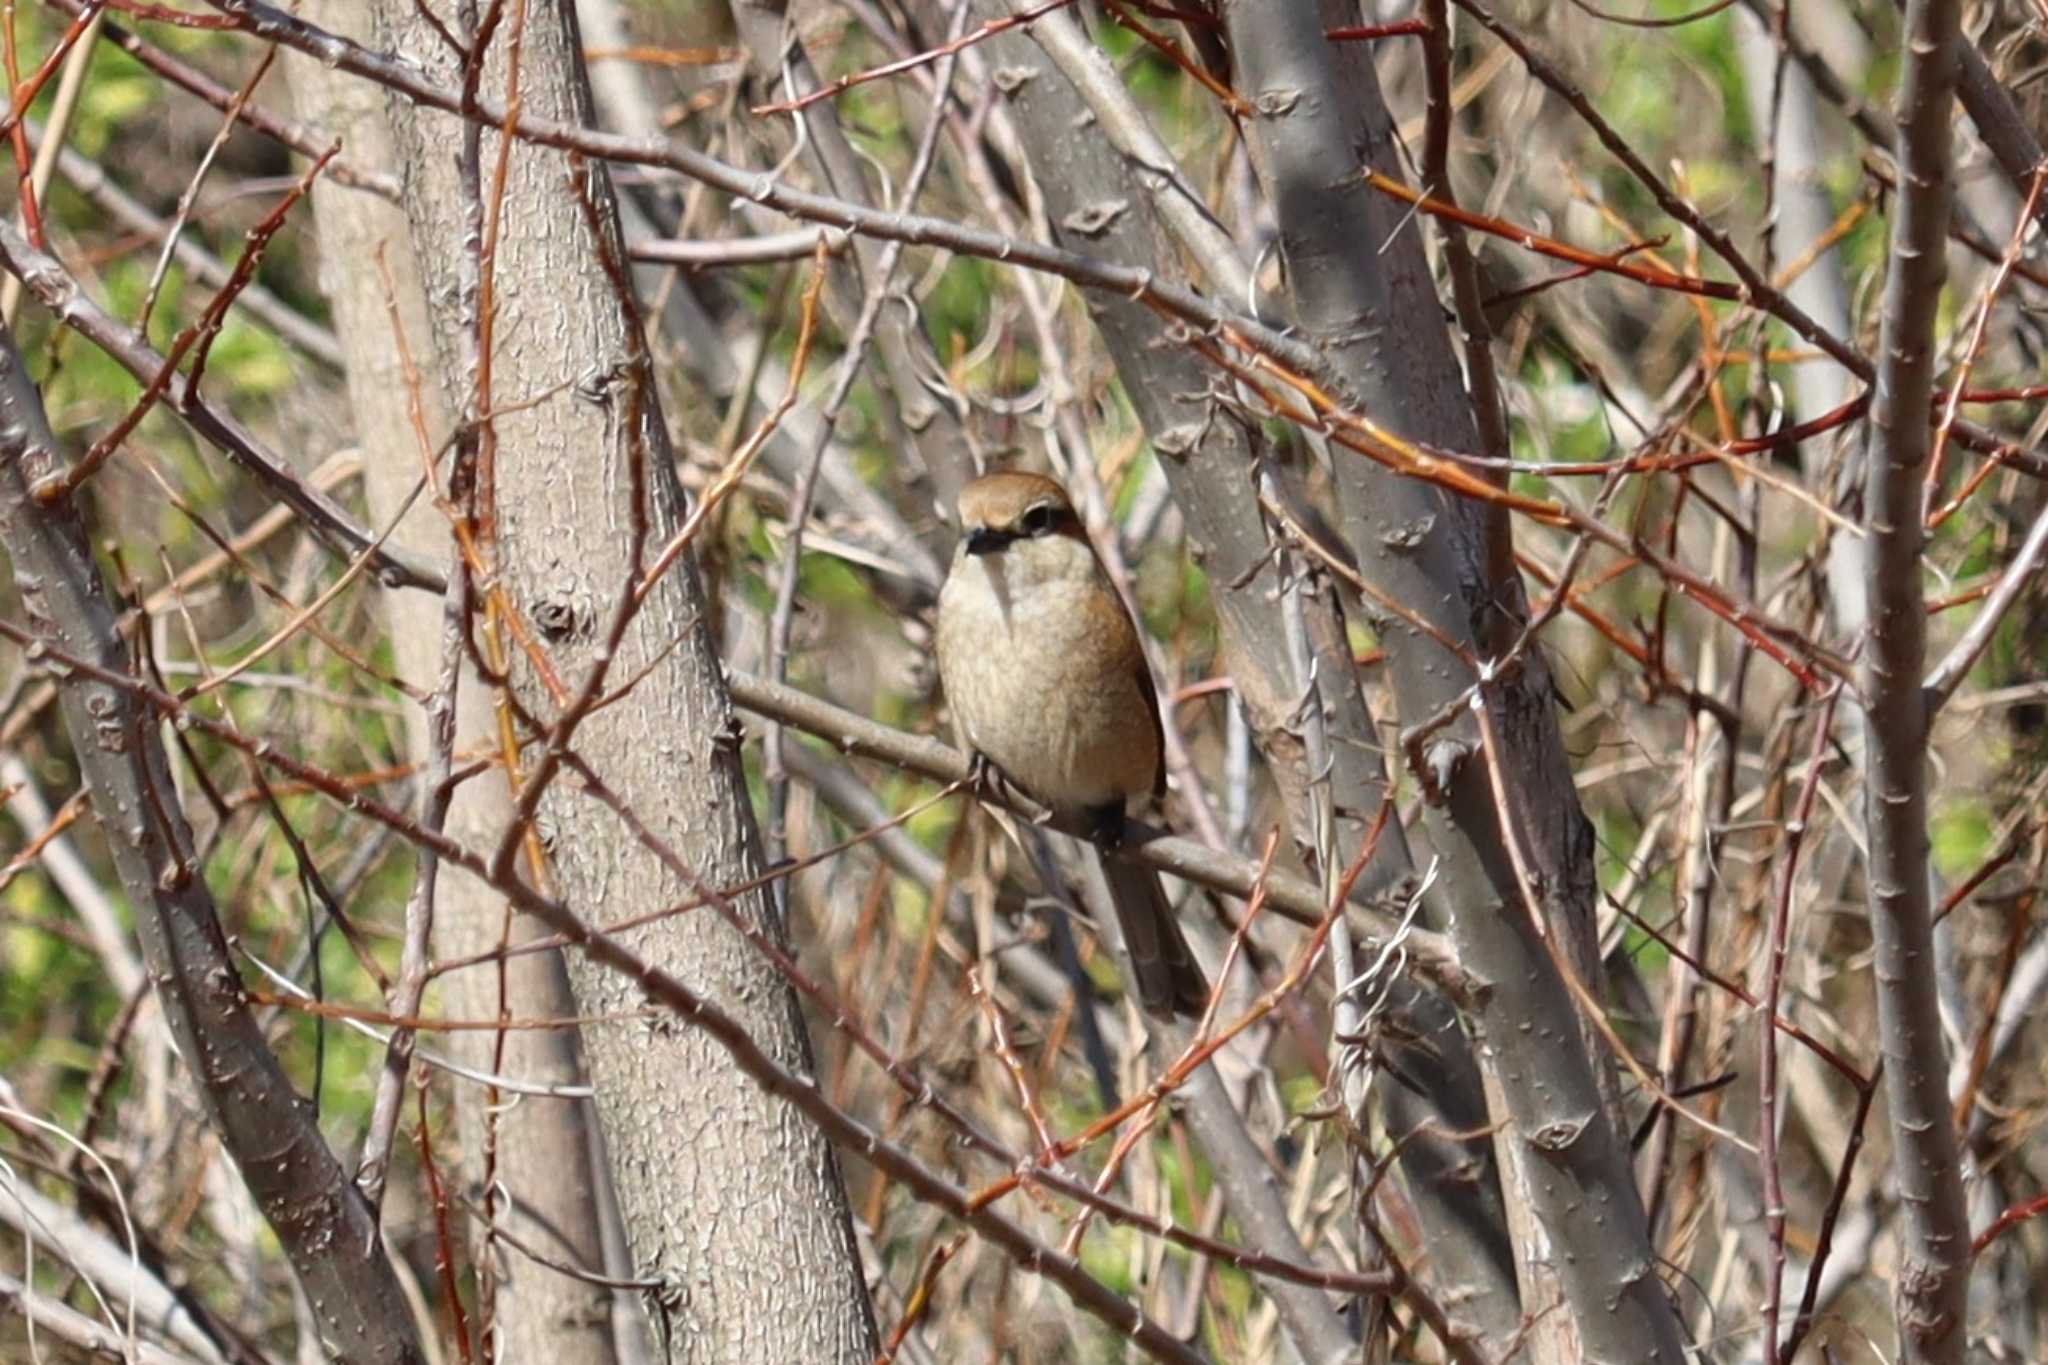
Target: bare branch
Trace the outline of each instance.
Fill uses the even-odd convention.
[[[339,1360],[381,1365],[423,1361],[412,1323],[370,1216],[239,996],[238,979],[176,795],[158,728],[126,692],[74,675],[60,683],[60,701],[76,757],[92,787],[118,871],[135,912],[146,960],[181,1054],[195,1076],[212,1123],[304,1282]],[[9,334],[0,337],[0,534],[30,612],[43,637],[72,654],[118,670],[127,659],[80,520],[68,503],[46,508],[34,501],[30,485],[61,472],[61,455],[26,367]],[[5,228],[9,248],[26,245]]]
[[[1902,1263],[1894,1287],[1902,1360],[1957,1365],[1966,1357],[1970,1232],[1947,1089],[1948,1066],[1935,975],[1929,858],[1927,736],[1931,715],[1922,686],[1926,646],[1926,611],[1922,580],[1924,474],[1930,455],[1936,355],[1933,333],[1944,280],[1952,177],[1951,121],[1958,62],[1959,5],[1953,0],[1908,0],[1897,114],[1901,187],[1894,213],[1865,485],[1871,632],[1863,672],[1868,780],[1864,812],[1869,847],[1868,908],[1875,948],[1878,1019],[1888,1074],[1886,1091],[1895,1153],[1892,1171],[1902,1197]]]

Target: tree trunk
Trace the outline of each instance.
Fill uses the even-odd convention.
[[[323,283],[342,345],[372,521],[380,528],[398,523],[391,540],[435,564],[448,564],[454,542],[447,519],[428,497],[412,498],[424,468],[421,433],[414,424],[397,330],[427,378],[418,388],[424,439],[437,448],[452,428],[448,397],[436,377],[444,372],[402,209],[383,199],[321,179],[313,189]],[[604,1271],[589,1127],[594,1120],[590,1101],[510,1094],[464,1080],[455,1085],[463,1185],[518,1242],[567,1264]],[[614,1355],[607,1291],[545,1267],[481,1233],[474,1240],[482,1283],[494,1291],[478,1317],[489,1326],[495,1360],[547,1360],[553,1365],[611,1365]],[[440,998],[449,1018],[468,1019],[556,1017],[575,1013],[561,953],[552,951],[515,957],[504,963],[504,1001],[498,973],[490,964],[448,974]],[[391,166],[396,158],[381,91],[292,53],[286,61],[300,118],[342,136],[350,156],[369,164]],[[575,1034],[557,1030],[514,1030],[501,1035],[459,1030],[436,1042],[469,1069],[538,1085],[577,1085],[583,1077]],[[432,939],[436,959],[466,958],[494,949],[505,931],[505,899],[460,868],[443,866],[436,879]],[[443,604],[424,592],[389,591],[384,598],[398,676],[427,695],[440,686]],[[501,777],[488,775],[457,788],[446,818],[446,831],[468,845],[487,847],[510,819],[513,804]],[[456,752],[490,752],[493,729],[489,692],[474,663],[464,662],[456,698]],[[370,38],[370,15],[353,0],[312,0],[306,18],[361,41]],[[410,728],[411,755],[424,773],[429,760],[429,726],[417,713]],[[514,940],[532,937],[530,921],[514,924]],[[487,1198],[487,1183],[502,1189],[505,1197]]]
[[[1520,585],[1489,553],[1489,522],[1502,514],[1339,449],[1332,458],[1344,540],[1381,605],[1376,621],[1402,726],[1414,728],[1445,712],[1450,722],[1417,747],[1430,800],[1423,825],[1438,856],[1461,961],[1489,984],[1470,1020],[1495,1111],[1516,1247],[1522,1258],[1522,1309],[1540,1322],[1539,1358],[1678,1362],[1684,1355],[1676,1320],[1655,1270],[1644,1214],[1611,1094],[1603,1045],[1565,986],[1551,951],[1594,992],[1592,831],[1579,806],[1539,653],[1531,651],[1481,686],[1484,720],[1461,699],[1479,679],[1470,659],[1496,665],[1524,616]],[[1412,216],[1365,185],[1364,169],[1396,170],[1391,125],[1371,62],[1358,45],[1328,43],[1323,30],[1349,22],[1347,5],[1270,7],[1233,0],[1223,7],[1239,93],[1256,110],[1245,131],[1256,169],[1276,212],[1294,308],[1349,406],[1405,437],[1460,451],[1481,448]],[[1576,1309],[1572,1319],[1544,1310],[1559,1295]]]
[[[624,689],[565,735],[553,727],[565,711],[523,649],[510,647],[513,694],[550,738],[529,746],[521,781],[549,771],[551,745],[570,747],[644,829],[646,840],[566,776],[544,792],[534,825],[553,888],[592,923],[608,924],[674,907],[694,891],[646,846],[662,842],[704,887],[728,887],[756,880],[763,869],[698,578],[688,555],[650,589],[642,609],[614,639],[621,597],[681,524],[684,505],[656,395],[632,323],[606,272],[621,256],[609,177],[593,166],[583,205],[562,152],[515,144],[501,164],[497,137],[395,100],[390,113],[406,176],[404,205],[442,356],[445,401],[456,410],[489,412],[475,442],[493,468],[478,521],[507,624],[522,627],[571,694],[601,675],[600,690]],[[820,1132],[748,1083],[717,1044],[673,1018],[589,1026],[583,1040],[638,1276],[656,1280],[659,1317],[680,1360],[870,1362],[878,1349],[835,1158]],[[780,1064],[807,1074],[810,1048],[790,989],[765,956],[705,907],[618,935],[652,962],[713,995]],[[507,98],[506,69],[517,52],[517,100],[528,113],[587,125],[591,106],[571,0],[507,7],[485,60],[484,91]],[[443,40],[402,0],[375,7],[387,45],[458,89],[465,75]],[[577,957],[569,963],[578,1007],[587,1015],[631,1015],[645,1002],[638,985]],[[783,940],[766,894],[734,896],[731,908],[774,944]],[[496,251],[480,270],[476,250],[488,238]],[[495,341],[479,352],[479,315]]]
[[[1377,816],[1384,768],[1353,669],[1320,676],[1333,691],[1348,693],[1349,707],[1326,707],[1325,722],[1340,733],[1321,761],[1306,759],[1299,716],[1302,686],[1277,600],[1287,591],[1282,559],[1273,553],[1257,497],[1261,470],[1271,458],[1262,432],[1208,405],[1210,374],[1200,356],[1165,341],[1166,326],[1153,310],[1134,300],[1096,292],[1085,299],[1187,522],[1191,551],[1211,580],[1230,675],[1307,856],[1315,856],[1317,787],[1327,781],[1335,797],[1338,850],[1322,874],[1340,876]],[[1464,1038],[1447,1004],[1417,1000],[1413,1012],[1430,1020],[1426,1048],[1447,1061],[1416,1069],[1431,1093],[1419,1104],[1399,1086],[1388,1086],[1389,1123],[1401,1138],[1408,1192],[1429,1238],[1432,1284],[1493,1350],[1508,1347],[1521,1322],[1493,1164],[1487,1144],[1449,1135],[1483,1131],[1485,1104]],[[1174,247],[1133,166],[1100,131],[1074,136],[1086,103],[1061,66],[1074,61],[1099,66],[1103,90],[1122,89],[1107,58],[1066,15],[1047,15],[1027,31],[997,35],[984,48],[1046,203],[1046,215],[1065,244],[1106,260],[1176,272]],[[1355,894],[1390,890],[1413,871],[1397,821],[1388,828]],[[988,20],[1012,10],[1001,0],[981,0],[976,19]],[[1116,121],[1096,111],[1098,127]]]

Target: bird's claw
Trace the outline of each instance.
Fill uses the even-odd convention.
[[[992,803],[1005,806],[1042,827],[1052,820],[1054,812],[1031,796],[983,752],[976,750],[971,753],[968,785],[977,796]]]

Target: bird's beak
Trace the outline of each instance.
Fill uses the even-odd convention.
[[[1001,532],[987,526],[977,526],[968,531],[964,541],[966,553],[975,556],[982,556],[1000,551],[1009,543],[1010,537]]]

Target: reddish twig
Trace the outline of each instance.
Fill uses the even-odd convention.
[[[796,113],[814,103],[833,98],[856,86],[923,67],[1011,29],[1030,24],[1039,18],[1071,4],[1074,0],[1047,0],[1041,4],[1024,12],[994,19],[951,41],[869,70],[842,77],[796,99],[751,107],[749,112],[756,116]]]
[[[30,493],[45,506],[70,499],[91,478],[170,388],[179,363],[188,350],[193,352],[193,363],[178,399],[180,410],[186,410],[199,401],[205,363],[230,305],[251,280],[269,242],[283,226],[286,218],[340,147],[338,141],[304,173],[270,213],[246,233],[244,250],[226,284],[213,296],[199,320],[181,333],[142,395],[123,418],[72,465],[33,486]],[[364,550],[381,549],[381,536]]]
[[[1814,1317],[1822,1275],[1832,1250],[1834,1232],[1845,1203],[1857,1161],[1865,1143],[1864,1132],[1885,1068],[1881,1057],[1866,1083],[1859,1091],[1857,1107],[1850,1125],[1849,1136],[1819,1228],[1800,1304],[1782,1348],[1774,1358],[1794,1362]]]
[[[1971,370],[1982,351],[1987,327],[1999,295],[2025,245],[2048,173],[2048,164],[2035,170],[2008,246],[1978,302],[1976,317],[1953,384],[1934,431],[1932,447],[1923,482],[1923,515],[1930,531],[1960,508],[1969,492],[1980,484],[1981,478],[1971,480],[1967,491],[1936,512],[1933,504],[1940,486],[1949,441],[1968,382]]]
[[[1422,35],[1430,32],[1430,23],[1424,19],[1411,19],[1382,24],[1341,26],[1325,30],[1325,37],[1332,42],[1360,41],[1375,41],[1389,37]]]
[[[929,1310],[938,1278],[948,1263],[966,1244],[968,1236],[964,1233],[933,1249],[896,1326],[891,1332],[875,1365],[891,1365],[909,1334]]]
[[[1140,23],[1132,16],[1122,0],[1105,0],[1106,7],[1117,23],[1133,33],[1221,102],[1233,117],[1250,117],[1255,111],[1251,105],[1216,77],[1186,56],[1175,43]]]
[[[1816,724],[1807,777],[1802,787],[1793,818],[1786,824],[1779,893],[1771,921],[1763,1007],[1769,1025],[1760,1031],[1758,1143],[1764,1190],[1764,1216],[1768,1248],[1762,1311],[1763,1346],[1766,1360],[1776,1360],[1785,1256],[1786,1208],[1778,1146],[1778,1016],[1790,935],[1794,886],[1799,860],[1823,772],[1823,760],[1832,741],[1832,720],[1841,690],[1839,683],[1824,698]]]
[[[1993,1043],[1999,1021],[1998,1017],[2021,953],[2033,931],[2029,913],[2036,893],[2014,898],[2007,910],[2007,931],[1989,996],[1984,1003],[1981,1022],[1969,1050],[1964,1075],[1951,1111],[1951,1119],[1960,1136],[1967,1137],[1969,1120],[1976,1106],[1984,1076],[1991,1062]]]
[[[1614,254],[1601,255],[1562,243],[1481,213],[1474,212],[1429,195],[1370,168],[1364,172],[1365,182],[1386,195],[1419,208],[1421,212],[1516,243],[1535,253],[1577,265],[1585,270],[1618,275],[1659,289],[1725,300],[1742,300],[1744,291],[1736,284],[1708,280],[1671,271],[1629,264],[1623,257],[1644,250],[1647,244],[1635,243]]]
[[[281,119],[254,105],[237,104],[234,92],[197,69],[114,23],[103,24],[99,41],[116,46],[153,74],[230,116],[247,127],[310,159],[318,156],[336,139],[329,133],[289,120]],[[395,200],[398,190],[396,175],[363,169],[339,158],[330,166],[329,175],[340,183],[370,191],[388,200]],[[48,4],[74,16],[85,16],[94,0],[44,0]]]
[[[13,87],[10,110],[0,114],[0,132],[19,139],[22,120],[50,78],[58,71],[73,48],[90,26],[93,19],[105,6],[107,0],[84,0],[73,20],[33,75],[23,82],[15,71],[14,39],[11,26],[6,36],[8,74]],[[33,192],[22,201],[25,222],[36,220]],[[42,243],[38,232],[31,232],[31,240]]]
[[[199,14],[141,0],[104,0],[108,8],[144,20],[179,27],[209,30],[220,30],[236,27],[227,16]]]
[[[473,1365],[475,1360],[467,1318],[462,1305],[454,1242],[448,1219],[449,1199],[434,1156],[425,1086],[417,1089],[417,1141],[435,1227],[435,1266],[442,1282],[443,1299],[459,1354],[465,1365]]]
[[[1972,1240],[1972,1257],[1982,1254],[1995,1241],[2014,1226],[2048,1212],[2048,1193],[2005,1209],[1995,1220]]]
[[[1038,1141],[1041,1153],[1051,1152],[1057,1141],[1026,1067],[1018,1055],[992,991],[984,981],[982,970],[970,970],[967,975],[970,994],[980,1006],[993,1035],[996,1052],[1011,1078],[1019,1103]],[[1076,1249],[1071,1242],[1066,1249],[1071,1253]]]
[[[46,244],[33,178],[33,158],[20,120],[16,117],[7,129],[9,147],[16,163],[18,200],[24,228],[31,243],[41,249]],[[14,11],[11,5],[6,8],[4,27],[0,27],[0,68],[4,68],[9,87],[13,109],[24,109]]]

